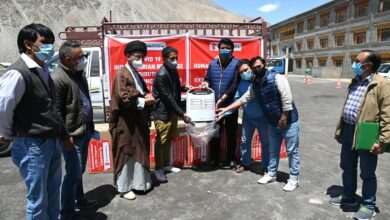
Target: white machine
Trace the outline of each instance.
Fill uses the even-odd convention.
[[[203,89],[204,88],[195,87],[188,91],[187,90],[187,94],[186,107],[187,115],[191,118],[192,122],[208,122],[215,121],[215,99],[214,92],[213,90],[209,88]]]

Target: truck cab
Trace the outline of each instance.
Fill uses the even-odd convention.
[[[267,61],[267,65],[266,65],[268,70],[273,71],[274,71],[281,74],[285,74],[285,63],[286,61],[284,57],[279,57],[281,58],[269,58]]]

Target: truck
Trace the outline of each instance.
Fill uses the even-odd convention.
[[[146,41],[148,48],[148,55],[145,60],[143,76],[149,87],[151,87],[155,72],[162,63],[161,56],[161,51],[163,46],[167,46],[171,42],[163,41],[174,35],[181,42],[185,42],[183,50],[179,50],[179,56],[184,57],[181,64],[179,59],[179,72],[182,83],[190,84],[195,86],[201,83],[208,67],[208,63],[214,58],[218,51],[217,45],[220,38],[225,37],[232,38],[235,45],[235,49],[234,53],[238,54],[237,58],[250,58],[253,56],[265,56],[264,48],[267,48],[266,42],[269,35],[269,30],[265,21],[260,17],[254,19],[248,22],[150,22],[134,23],[130,22],[116,23],[104,17],[99,26],[72,26],[66,27],[64,31],[59,33],[60,40],[75,40],[80,41],[83,50],[86,54],[88,58],[88,63],[85,69],[85,73],[88,81],[95,122],[107,122],[109,114],[110,90],[110,83],[116,70],[125,64],[126,60],[123,54],[123,48],[113,48],[109,45],[116,40],[119,42],[128,42],[135,39]],[[12,143],[0,143],[0,156],[5,156],[10,154],[11,147]],[[57,67],[59,60],[57,52],[48,62],[49,70],[53,70]],[[191,47],[191,41],[203,46],[203,50],[196,47],[198,46]],[[257,42],[255,48],[253,43],[246,45],[249,40]],[[199,51],[189,59],[191,55],[190,51]],[[154,55],[149,55],[149,50],[154,51]],[[118,57],[113,55],[118,53]]]
[[[286,74],[286,65],[288,68],[287,73],[292,71],[293,63],[287,56],[283,56],[281,57],[272,57],[267,59],[267,65],[266,65],[268,70],[274,71],[281,74]]]

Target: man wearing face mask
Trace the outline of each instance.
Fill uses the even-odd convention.
[[[343,185],[343,194],[338,197],[331,198],[329,202],[334,205],[353,206],[357,206],[357,199],[355,195],[357,188],[357,168],[358,160],[360,157],[360,176],[363,180],[362,189],[362,204],[358,212],[354,213],[354,219],[369,219],[375,215],[377,181],[375,173],[378,159],[378,154],[382,154],[387,146],[390,142],[390,81],[385,79],[376,72],[381,62],[380,57],[374,51],[368,50],[363,50],[356,58],[352,66],[352,72],[356,75],[348,87],[348,93],[339,122],[336,129],[335,138],[342,146],[340,160],[340,166],[343,171],[342,177]],[[356,125],[359,122],[379,122],[381,128],[377,142],[372,147],[371,151],[364,151],[356,150],[354,145]]]
[[[203,87],[209,87],[215,91],[216,109],[220,107],[225,107],[233,102],[239,80],[239,74],[237,69],[238,59],[233,56],[234,44],[229,38],[223,38],[218,42],[219,53],[218,57],[211,61],[204,80],[201,85]],[[225,130],[228,138],[227,143],[227,157],[230,168],[236,168],[235,148],[236,150],[236,132],[238,125],[238,112],[234,111],[221,119],[218,123],[220,127],[220,133]],[[221,138],[215,136],[210,143],[210,165],[214,167],[219,164],[219,158]]]
[[[86,78],[83,74],[87,61],[85,56],[78,41],[66,41],[61,46],[59,50],[59,57],[60,61],[58,66],[51,74],[55,85],[57,109],[64,122],[67,134],[69,137],[68,141],[74,144],[75,148],[69,151],[64,151],[63,156],[66,164],[65,167],[66,173],[63,181],[61,193],[61,219],[74,219],[77,215],[75,207],[81,209],[86,208],[90,208],[96,205],[96,201],[88,201],[84,196],[82,176],[85,170],[88,152],[88,145],[94,130],[93,115],[91,102]]]
[[[53,48],[54,36],[49,28],[41,24],[31,24],[22,28],[18,34],[17,43],[21,55],[18,61],[12,64],[0,79],[0,132],[3,139],[13,140],[12,155],[13,162],[19,169],[20,174],[24,180],[27,187],[27,219],[57,219],[59,215],[60,197],[59,193],[61,182],[61,145],[58,139],[60,135],[62,140],[67,139],[66,133],[62,133],[63,122],[57,114],[55,102],[55,92],[54,85],[45,62],[53,56],[54,52]],[[73,145],[64,143],[65,149],[72,149]]]
[[[268,130],[269,140],[269,161],[267,171],[258,181],[259,184],[267,184],[276,181],[276,174],[278,169],[280,150],[283,139],[285,139],[287,153],[289,160],[290,177],[287,183],[283,188],[284,191],[293,191],[299,186],[299,178],[300,160],[298,152],[299,138],[299,131],[298,112],[292,99],[292,95],[288,81],[284,76],[272,71],[267,71],[260,57],[253,57],[251,61],[252,70],[256,77],[254,83],[250,86],[248,90],[239,100],[227,107],[218,110],[219,115],[230,110],[246,104],[255,98],[258,101],[269,124]]]
[[[154,122],[157,134],[155,148],[155,160],[156,158],[155,173],[156,179],[161,182],[166,182],[167,178],[164,172],[180,172],[180,169],[175,167],[170,166],[170,158],[171,142],[176,135],[177,129],[178,117],[182,118],[186,124],[191,120],[180,107],[181,97],[181,92],[188,90],[188,87],[181,85],[177,67],[178,57],[178,50],[172,47],[168,46],[162,50],[162,57],[164,62],[157,72],[153,82],[153,96],[156,101],[153,108],[153,112]]]
[[[152,188],[152,183],[149,166],[150,136],[150,132],[149,127],[151,119],[151,109],[155,101],[153,97],[150,93],[143,78],[136,70],[141,68],[147,52],[147,45],[141,41],[137,40],[129,42],[125,48],[124,53],[128,61],[125,66],[117,71],[111,86],[112,92],[110,106],[110,115],[109,128],[112,139],[112,146],[114,165],[114,183],[121,197],[128,200],[135,200],[136,196],[133,190],[145,192]]]

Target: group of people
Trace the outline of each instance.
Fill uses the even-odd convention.
[[[93,111],[86,77],[82,74],[87,63],[86,57],[81,48],[80,43],[68,41],[62,44],[59,50],[59,66],[50,74],[46,63],[55,54],[53,45],[55,38],[53,32],[45,25],[33,23],[22,28],[18,34],[17,43],[21,57],[11,65],[0,79],[0,127],[1,139],[12,140],[13,144],[11,153],[13,162],[19,169],[20,174],[24,180],[27,187],[27,219],[76,219],[78,215],[75,209],[85,209],[98,206],[98,202],[94,200],[87,200],[84,195],[82,176],[85,170],[87,158],[88,144],[94,133]],[[65,174],[62,181],[62,155],[65,161]]]
[[[79,42],[66,40],[59,49],[59,65],[50,75],[46,63],[53,55],[54,34],[49,28],[41,24],[30,24],[20,30],[17,43],[21,56],[0,79],[0,139],[13,141],[12,158],[27,186],[27,219],[78,219],[76,209],[90,208],[98,205],[97,201],[87,200],[84,195],[82,176],[86,166],[88,143],[92,137],[98,139],[98,135],[94,128],[92,106],[86,79],[83,73],[87,60]],[[153,181],[167,182],[166,172],[180,172],[179,168],[170,165],[170,148],[172,139],[176,136],[179,117],[187,124],[192,120],[180,106],[181,94],[192,87],[181,85],[177,67],[179,52],[169,45],[162,50],[163,64],[156,73],[151,93],[137,69],[142,68],[147,52],[147,44],[136,39],[127,44],[124,50],[128,62],[116,72],[113,80],[110,107],[109,131],[112,137],[112,148],[114,163],[114,184],[122,198],[134,201],[137,191],[146,192],[153,187]],[[283,190],[293,192],[299,185],[300,158],[299,153],[299,123],[298,114],[287,78],[275,72],[267,70],[265,60],[258,56],[239,60],[233,56],[234,44],[229,38],[222,38],[218,44],[219,54],[210,64],[201,87],[207,87],[214,90],[217,111],[216,118],[220,132],[227,131],[227,164],[238,173],[250,170],[251,154],[251,143],[255,128],[259,132],[262,148],[262,176],[258,181],[259,185],[276,181],[281,145],[284,138],[289,161],[290,177]],[[352,66],[355,77],[348,88],[348,94],[336,132],[336,140],[342,144],[341,157],[343,192],[340,196],[331,198],[329,202],[334,205],[358,205],[355,194],[357,187],[357,164],[360,157],[361,177],[363,181],[362,206],[353,216],[358,219],[366,219],[375,216],[376,195],[376,180],[375,173],[378,157],[390,142],[390,83],[376,73],[380,63],[380,57],[373,51],[365,50],[358,55]],[[353,147],[356,124],[365,121],[378,121],[381,128],[378,139],[370,152],[357,150]],[[152,120],[156,130],[155,158],[156,162],[154,175],[151,174],[149,163],[150,137],[150,128]],[[221,140],[219,136],[210,140],[210,167],[220,166],[219,154]],[[238,107],[243,107],[242,139],[240,159],[235,156]],[[64,159],[66,173],[62,181],[61,166],[61,155]]]

